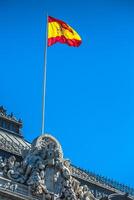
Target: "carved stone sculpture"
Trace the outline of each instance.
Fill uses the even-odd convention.
[[[25,184],[29,186],[31,191],[35,195],[43,195],[45,199],[51,200],[54,195],[56,200],[93,200],[95,199],[93,195],[89,190],[88,186],[81,186],[79,181],[78,181],[72,177],[72,173],[69,160],[63,159],[63,154],[62,149],[58,141],[53,137],[49,135],[42,135],[34,140],[31,146],[31,150],[24,150],[23,155],[22,154],[23,159],[21,163],[16,161],[16,157],[12,156],[8,159],[5,162],[1,156],[0,159],[0,169],[4,169],[4,175],[10,179],[20,183]]]

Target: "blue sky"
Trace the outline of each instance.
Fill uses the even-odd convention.
[[[57,138],[62,145],[65,157],[70,159],[72,163],[78,166],[114,179],[126,184],[134,187],[134,147],[133,143],[134,139],[134,61],[133,57],[134,53],[134,4],[132,0],[107,0],[69,1],[59,0],[55,1],[15,0],[0,0],[0,42],[1,46],[0,51],[0,104],[5,106],[9,113],[13,111],[15,115],[23,120],[23,134],[26,139],[31,141],[41,133],[42,82],[43,76],[44,53],[45,39],[46,13],[52,16],[63,20],[73,27],[81,35],[83,43],[79,48],[70,47],[66,45],[56,44],[48,48],[47,75],[46,110],[46,132],[51,134]]]

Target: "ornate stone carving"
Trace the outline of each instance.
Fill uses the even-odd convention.
[[[18,185],[17,184],[13,184],[10,182],[7,183],[2,185],[1,185],[5,190],[9,190],[13,191],[13,192],[17,190]]]
[[[30,150],[24,150],[22,155],[23,159],[21,163],[16,161],[16,157],[12,156],[8,159],[4,161],[2,157],[0,157],[0,168],[3,172],[3,176],[7,176],[10,179],[20,183],[28,185],[32,193],[36,195],[43,195],[45,199],[51,200],[53,196],[58,200],[93,200],[95,199],[93,195],[89,190],[89,189],[86,185],[82,186],[79,181],[72,177],[72,169],[70,166],[70,161],[63,159],[63,154],[61,146],[57,140],[53,137],[49,135],[44,135],[35,139],[32,144]]]

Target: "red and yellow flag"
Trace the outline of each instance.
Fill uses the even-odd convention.
[[[66,23],[62,21],[49,16],[48,17],[48,46],[50,46],[56,43],[57,42],[68,44],[70,46],[78,47],[81,43],[82,41],[80,37],[76,31],[67,24]]]

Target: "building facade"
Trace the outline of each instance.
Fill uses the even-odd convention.
[[[5,110],[1,105],[0,110],[0,200],[69,200],[111,200],[130,200],[134,199],[134,189],[126,186],[117,182],[101,176],[92,173],[88,171],[84,170],[72,165],[69,160],[65,159],[63,156],[62,148],[59,142],[52,136],[48,134],[45,134],[37,138],[31,143],[27,142],[23,137],[21,133],[22,124],[22,120],[17,120],[12,113],[9,116]]]

